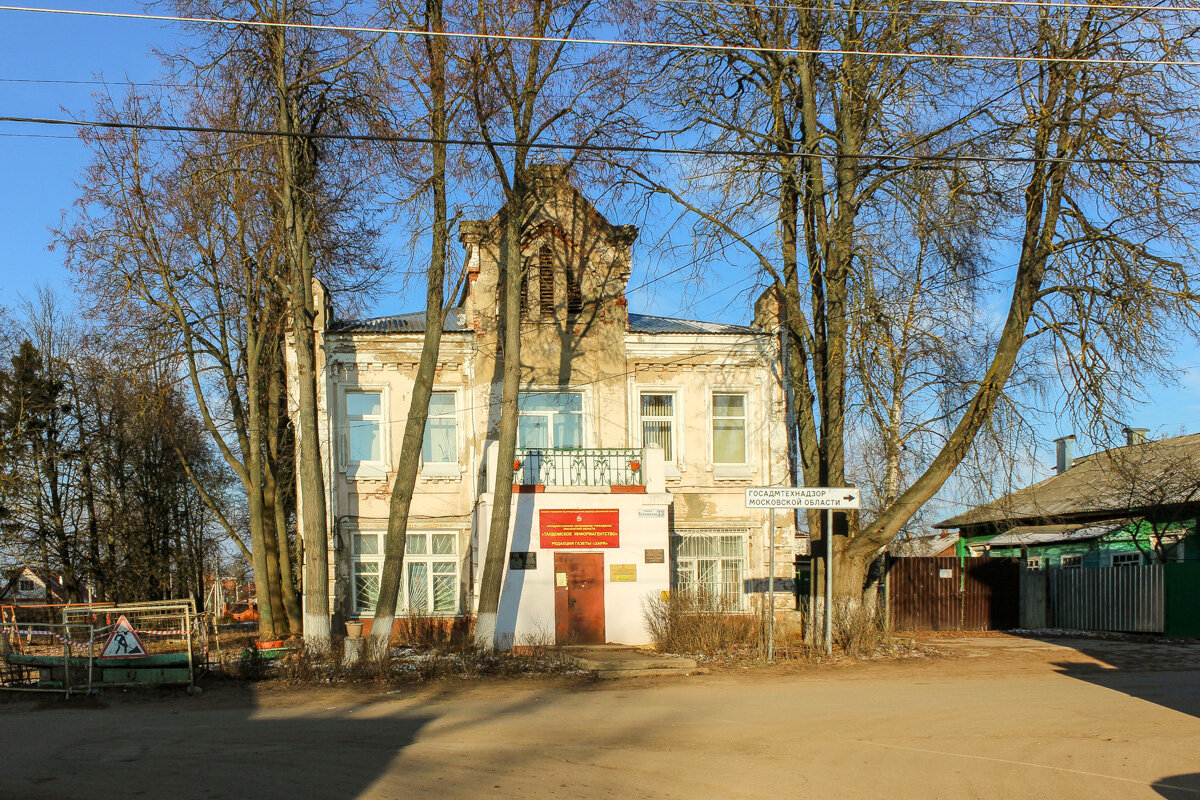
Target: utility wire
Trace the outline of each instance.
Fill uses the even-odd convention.
[[[441,32],[415,29],[230,19],[47,8],[0,5],[0,11],[38,13],[236,27],[264,28],[420,37],[435,36],[454,39],[631,47],[650,49],[770,53],[788,55],[861,56],[919,60],[964,61],[1109,65],[1175,66],[1200,67],[1200,61],[1152,59],[968,54],[939,52],[887,51],[812,48],[778,47],[641,40],[596,39],[453,31]],[[1128,10],[1162,9],[1158,6],[1129,6]],[[1090,6],[1096,8],[1126,9],[1118,6]]]
[[[1056,10],[1072,8],[1094,10],[1200,12],[1200,6],[1149,4],[1071,2],[1059,2],[1055,0],[914,0],[914,4],[950,6],[971,6],[1001,8],[1010,7],[1029,7]],[[734,2],[727,0],[651,0],[657,4],[670,5],[699,5],[735,8],[831,12],[847,10],[828,5],[787,5],[770,3]],[[922,12],[897,9],[877,9],[880,13],[917,14]],[[871,9],[856,9],[860,13],[869,13],[877,10]]]
[[[518,142],[507,140],[486,141],[473,139],[391,135],[312,132],[286,132],[269,130],[92,120],[0,116],[0,122],[106,129],[162,131],[181,133],[216,133],[230,135],[271,137],[280,136],[305,139],[417,144],[441,144],[470,147],[522,147],[534,150],[561,150],[606,153],[623,153],[657,155],[722,156],[775,159],[780,158],[806,158],[810,159],[899,161],[907,163],[1050,164],[1055,163],[1101,165],[1168,165],[1191,166],[1200,165],[1200,158],[1142,158],[1108,157],[1069,158],[1022,156],[919,155],[867,153],[854,154],[818,153],[799,151],[787,153],[762,150],[711,148],[681,148],[626,145],[576,144],[560,142]]]

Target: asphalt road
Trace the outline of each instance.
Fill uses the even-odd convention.
[[[603,683],[535,682],[448,684],[387,694],[382,688],[258,691],[220,684],[196,699],[170,692],[82,701],[26,700],[0,702],[0,798],[7,800],[97,798],[400,798],[445,797],[529,798],[632,797],[660,798],[1200,798],[1200,646],[1144,646],[1082,641],[1049,643],[1004,638],[946,642],[947,657],[818,669],[726,672],[697,677]]]

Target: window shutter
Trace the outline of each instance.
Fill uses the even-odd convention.
[[[553,316],[555,303],[554,292],[553,255],[549,246],[543,246],[539,252],[539,289],[540,309],[543,316]]]

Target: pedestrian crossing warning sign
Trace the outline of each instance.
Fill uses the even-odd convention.
[[[149,655],[129,622],[125,616],[121,614],[103,649],[98,658],[107,659],[142,657]]]

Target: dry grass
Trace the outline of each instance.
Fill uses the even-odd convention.
[[[654,647],[658,652],[709,656],[728,655],[733,653],[752,654],[755,659],[759,657],[761,635],[761,620],[756,615],[739,612],[728,600],[700,597],[693,594],[673,592],[666,601],[652,596],[643,601],[643,616]]]
[[[886,626],[886,620],[884,616],[875,612],[874,608],[861,602],[845,599],[836,600],[833,606],[832,633],[834,647],[846,655],[855,658],[864,658],[874,656],[888,644],[890,638]]]
[[[581,674],[553,645],[553,639],[541,636],[522,641],[510,652],[492,652],[474,646],[469,620],[422,617],[399,618],[386,658],[381,660],[368,657],[364,648],[361,658],[348,665],[343,658],[345,639],[336,637],[331,655],[318,655],[305,649],[302,640],[294,639],[284,643],[296,650],[279,658],[266,658],[249,642],[225,661],[224,672],[237,679],[255,681],[276,681],[291,685],[375,683],[385,684],[430,682],[447,679],[474,679]]]

